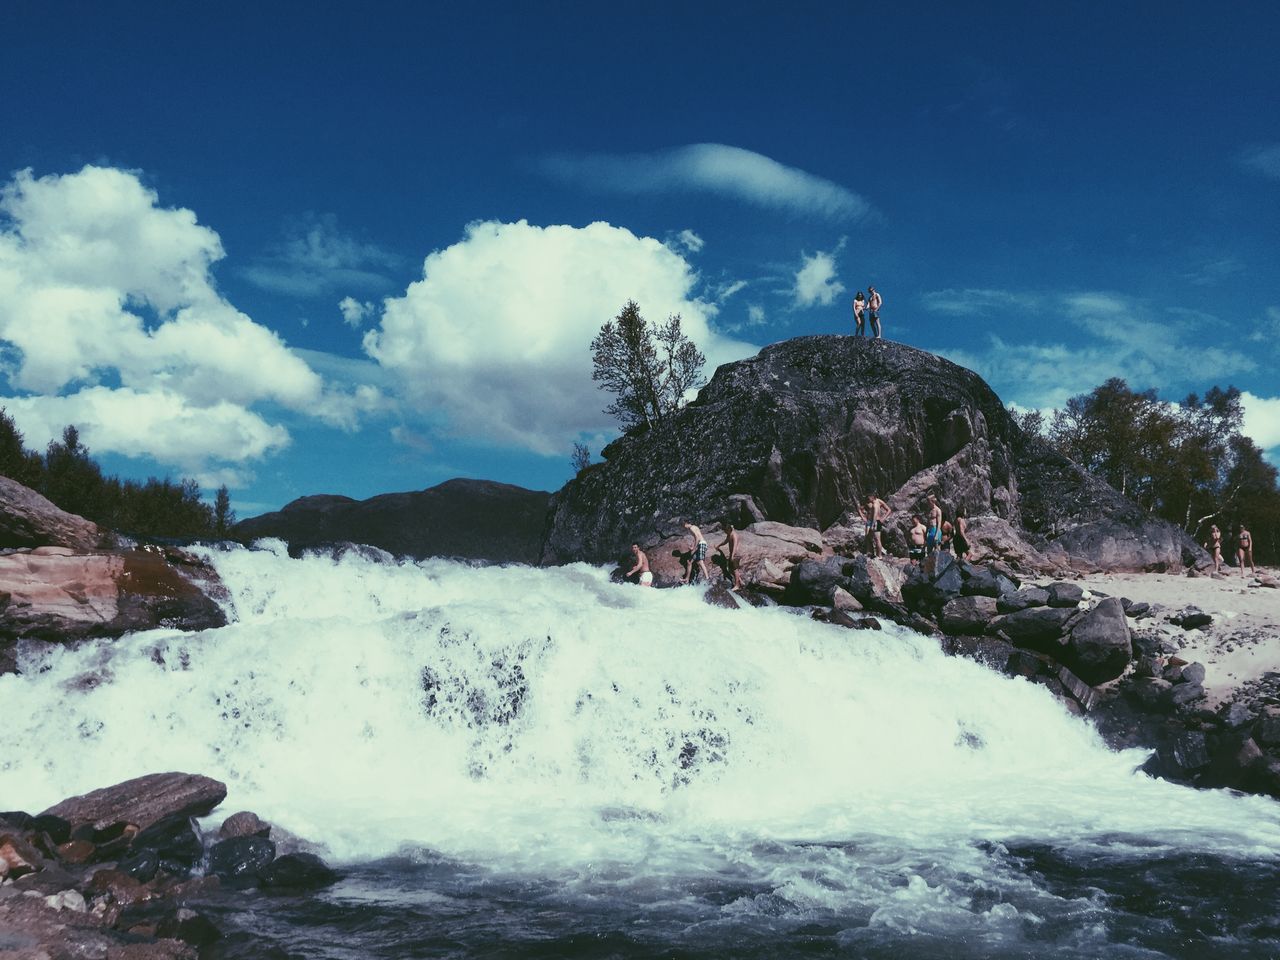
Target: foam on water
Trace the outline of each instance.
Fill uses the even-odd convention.
[[[953,877],[993,874],[988,845],[1021,840],[1111,851],[1128,844],[1270,860],[1280,848],[1280,805],[1265,799],[1185,789],[1134,773],[1144,754],[1113,752],[1041,688],[940,653],[935,642],[887,625],[882,633],[841,631],[783,609],[727,611],[703,604],[697,590],[657,591],[612,584],[599,568],[473,568],[455,563],[379,564],[358,557],[289,559],[279,546],[210,554],[233,595],[234,623],[198,635],[156,630],[105,643],[27,652],[24,675],[0,677],[0,806],[37,809],[66,796],[147,772],[176,769],[216,776],[230,785],[224,812],[247,808],[327,847],[339,860],[368,861],[406,847],[589,884],[611,874],[642,882],[627,866],[644,862],[643,878],[746,872],[777,896],[821,908],[862,896],[894,924],[921,912],[943,917],[961,882],[927,882],[930,862]],[[903,886],[878,888],[897,861],[913,879]],[[732,906],[739,913],[771,909],[752,895]],[[776,854],[808,843],[804,857]],[[998,882],[1017,887],[1016,870]]]

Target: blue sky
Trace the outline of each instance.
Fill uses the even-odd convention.
[[[227,481],[242,516],[318,491],[365,497],[471,475],[553,490],[567,479],[573,441],[598,449],[613,433],[590,377],[589,338],[630,297],[654,320],[678,311],[713,362],[749,355],[760,345],[803,334],[849,332],[851,294],[873,282],[884,294],[886,335],[971,365],[1008,401],[1047,409],[1113,375],[1172,399],[1228,382],[1247,392],[1248,428],[1276,461],[1280,452],[1280,117],[1279,8],[1265,3],[999,4],[651,4],[625,12],[587,4],[320,4],[35,3],[8,3],[0,69],[0,397],[35,446],[72,421],[108,468],[126,475],[195,475],[207,488]]]

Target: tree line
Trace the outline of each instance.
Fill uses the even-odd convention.
[[[190,539],[225,538],[235,518],[225,484],[217,490],[212,506],[203,499],[199,484],[193,479],[150,478],[142,482],[105,475],[81,440],[75,425],[66,426],[60,440],[51,441],[43,453],[26,449],[23,436],[8,411],[0,407],[0,473],[39,492],[60,508],[89,519],[105,528],[138,538]]]
[[[1154,390],[1135,391],[1121,378],[1112,378],[1088,393],[1074,396],[1048,417],[1037,411],[1013,412],[1018,424],[1111,485],[1152,515],[1176,524],[1202,545],[1214,523],[1223,531],[1223,556],[1234,561],[1236,533],[1243,522],[1254,536],[1256,561],[1272,563],[1280,558],[1280,491],[1277,468],[1268,463],[1254,441],[1242,433],[1243,415],[1240,389],[1213,387],[1202,396],[1193,393],[1177,404],[1159,400]]]

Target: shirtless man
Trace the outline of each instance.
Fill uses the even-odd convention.
[[[1220,572],[1223,561],[1221,549],[1222,539],[1221,529],[1215,524],[1211,526],[1209,542],[1205,544],[1206,548],[1211,552],[1214,562],[1214,570],[1215,574]]]
[[[686,521],[682,525],[688,530],[694,542],[684,583],[689,584],[692,578],[694,564],[696,563],[700,569],[704,582],[709,582],[710,578],[706,564],[706,558],[708,546],[700,528],[690,522]]]
[[[631,547],[635,560],[635,566],[625,574],[629,578],[639,572],[638,582],[641,587],[653,587],[653,575],[650,569],[649,562],[646,554],[639,548],[638,544],[633,543]]]
[[[1252,574],[1256,578],[1257,574],[1252,555],[1252,539],[1250,531],[1241,522],[1238,537],[1237,559],[1240,567],[1241,577],[1244,578],[1244,568],[1247,561]]]
[[[885,552],[882,543],[882,536],[883,522],[891,515],[892,511],[884,501],[872,494],[866,498],[865,506],[859,505],[859,514],[866,523],[867,527],[867,552],[874,557],[879,557]]]
[[[940,550],[948,553],[952,551],[954,535],[955,530],[951,522],[943,520],[941,531],[941,535]]]
[[[864,311],[866,302],[862,291],[858,291],[853,301],[853,312],[855,320],[855,336],[861,337],[864,336]]]
[[[926,538],[926,529],[923,519],[917,514],[912,515],[913,525],[910,530],[909,560],[919,564],[925,559]]]
[[[942,511],[937,502],[936,494],[928,494],[929,514],[926,536],[926,554],[931,555],[937,551],[941,541],[942,531]]]
[[[869,316],[874,334],[874,338],[878,339],[881,338],[881,325],[879,316],[879,312],[882,305],[882,298],[874,286],[869,285],[868,290],[869,294],[868,307]]]
[[[726,569],[731,573],[734,583],[732,590],[736,591],[742,588],[740,569],[741,562],[737,555],[739,540],[739,534],[732,524],[726,524],[726,540],[716,549],[724,555]]]

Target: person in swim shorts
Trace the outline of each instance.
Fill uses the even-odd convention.
[[[1252,575],[1256,577],[1257,573],[1252,554],[1252,539],[1250,531],[1241,523],[1239,528],[1237,556],[1242,579],[1244,575],[1244,569],[1246,561],[1250,568]]]
[[[936,494],[928,494],[929,512],[926,534],[926,555],[930,556],[938,550],[941,540],[942,532],[942,511],[937,502]]]
[[[892,511],[884,501],[872,494],[866,498],[865,506],[860,504],[858,509],[861,517],[866,523],[867,548],[866,552],[875,557],[881,556],[884,552],[882,541],[883,522],[891,515]]]
[[[638,584],[645,587],[653,587],[653,574],[650,568],[647,556],[634,542],[631,547],[635,561],[634,567],[625,574],[628,578],[639,573]]]
[[[726,572],[732,576],[734,583],[732,590],[736,591],[742,589],[742,584],[740,570],[741,562],[737,554],[739,543],[739,533],[731,523],[725,523],[726,539],[717,549],[724,557],[724,564]]]
[[[880,319],[879,315],[883,300],[881,296],[874,286],[868,285],[868,291],[869,295],[868,304],[869,317],[875,339],[879,339],[882,335]]]
[[[909,550],[909,559],[918,564],[922,563],[925,557],[926,529],[923,519],[916,513],[912,517],[913,524],[909,532],[910,539]]]
[[[689,584],[692,579],[694,563],[698,565],[704,582],[709,582],[710,579],[706,563],[706,558],[708,550],[708,545],[699,527],[690,522],[686,521],[682,525],[688,530],[694,542],[684,583]]]

